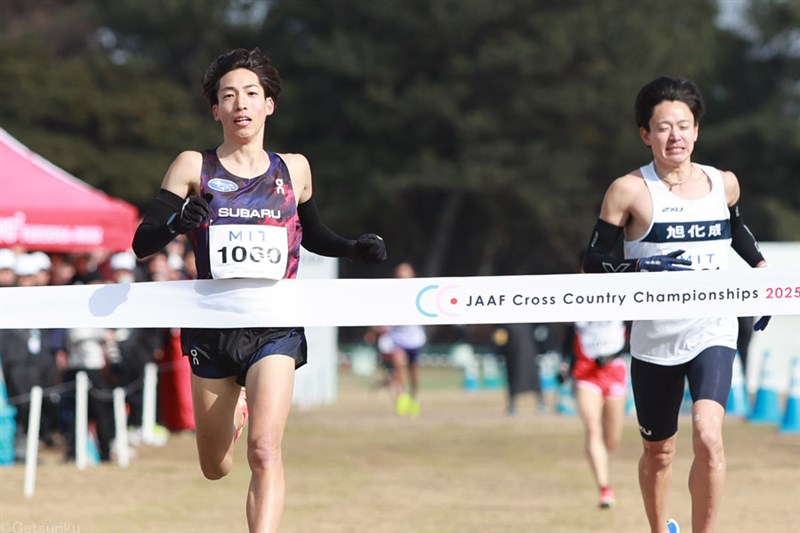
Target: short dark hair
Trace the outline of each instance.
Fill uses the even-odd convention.
[[[677,101],[685,103],[690,109],[694,117],[695,125],[699,123],[705,111],[705,105],[701,92],[694,82],[685,78],[661,76],[646,84],[638,93],[635,102],[635,116],[637,125],[649,132],[649,121],[652,117],[653,109],[660,103],[664,101]]]
[[[249,50],[241,48],[234,49],[220,55],[211,64],[205,74],[202,86],[204,96],[211,106],[218,104],[218,98],[219,82],[222,77],[229,72],[241,68],[249,70],[257,75],[264,90],[266,96],[277,100],[281,92],[281,79],[278,71],[263,54],[259,47]]]

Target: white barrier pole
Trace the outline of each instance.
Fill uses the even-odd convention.
[[[76,464],[79,470],[84,470],[88,464],[87,448],[88,428],[88,397],[89,383],[88,376],[85,371],[81,371],[76,374],[76,393],[75,416],[75,456]]]
[[[27,434],[25,470],[24,479],[24,496],[29,498],[33,496],[35,491],[35,487],[36,471],[38,459],[38,449],[42,403],[43,389],[39,386],[35,386],[31,388],[30,399],[30,410]]]
[[[127,428],[127,416],[125,408],[125,390],[120,387],[116,387],[113,391],[113,400],[115,424],[115,438],[117,458],[119,466],[125,468],[129,466],[129,450]]]
[[[156,397],[158,377],[158,368],[156,363],[147,363],[144,370],[142,416],[142,441],[146,444],[152,444],[154,440],[154,430],[156,418]]]

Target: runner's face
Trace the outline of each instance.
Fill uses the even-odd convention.
[[[218,98],[219,103],[212,107],[212,113],[215,119],[221,123],[224,130],[240,137],[250,137],[259,131],[264,125],[267,117],[274,112],[274,100],[270,97],[265,97],[265,93],[256,74],[246,69],[236,69],[228,73],[220,79],[219,85]]]
[[[643,141],[646,145],[650,146],[655,160],[667,167],[676,166],[685,161],[690,159],[699,132],[699,128],[690,109],[685,103],[677,101],[665,101],[655,106],[649,123],[650,131],[640,128],[640,134]]]

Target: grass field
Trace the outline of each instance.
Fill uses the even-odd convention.
[[[610,510],[596,509],[596,492],[582,449],[582,429],[576,416],[537,415],[532,396],[521,397],[516,416],[506,416],[503,390],[468,393],[459,388],[459,375],[450,368],[424,369],[421,417],[414,419],[395,417],[385,391],[372,389],[372,381],[342,372],[337,404],[308,411],[293,411],[284,442],[284,459],[287,475],[287,500],[281,531],[286,533],[595,532],[647,532],[636,476],[640,444],[633,417],[626,424],[621,449],[612,457],[612,479],[617,493],[618,505]],[[94,466],[82,472],[43,453],[34,498],[23,497],[23,467],[0,467],[0,532],[245,532],[244,499],[249,477],[242,440],[239,445],[234,471],[218,482],[205,481],[198,468],[192,435],[174,435],[163,448],[141,447],[127,470],[113,465]],[[755,426],[731,417],[726,421],[725,438],[728,462],[728,481],[718,528],[719,533],[800,533],[800,435],[779,435],[774,426]],[[691,453],[688,418],[682,418],[669,508],[686,533],[691,530],[687,478]]]

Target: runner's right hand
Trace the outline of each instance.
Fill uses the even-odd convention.
[[[692,265],[691,260],[679,258],[679,256],[684,253],[684,250],[678,250],[665,255],[659,255],[640,258],[636,260],[636,272],[643,272],[670,271],[689,271],[693,269],[685,267]]]
[[[169,229],[174,233],[184,234],[199,226],[208,215],[210,208],[209,203],[213,197],[209,194],[204,194],[203,196],[193,195],[186,198],[183,205],[180,213],[174,213],[168,222]]]

